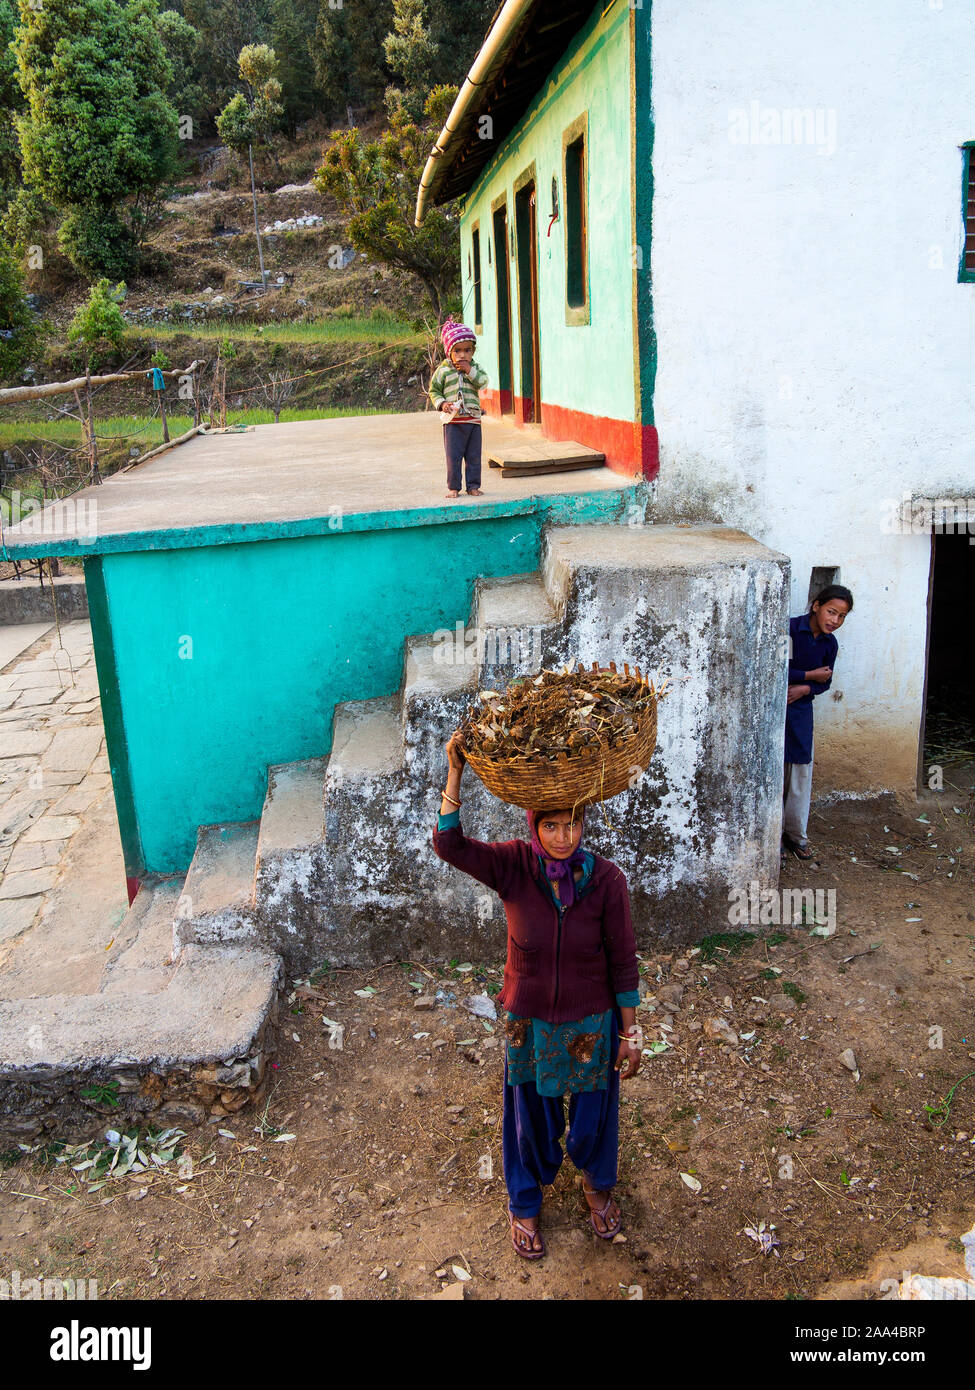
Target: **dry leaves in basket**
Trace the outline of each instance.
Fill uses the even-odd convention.
[[[466,747],[476,754],[501,761],[517,757],[552,759],[564,755],[570,758],[613,746],[637,733],[638,720],[662,694],[634,674],[606,670],[590,671],[583,668],[558,672],[547,670],[534,677],[523,677],[511,682],[504,691],[480,691],[478,706],[473,707],[461,726]]]

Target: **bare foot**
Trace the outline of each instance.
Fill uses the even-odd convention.
[[[457,490],[446,490],[445,497],[449,499],[456,499],[459,495]]]
[[[483,494],[480,488],[473,488],[468,490],[468,495],[473,496],[479,496]]]

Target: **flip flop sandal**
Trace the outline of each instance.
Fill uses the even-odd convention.
[[[595,1211],[586,1203],[589,1213],[590,1224],[597,1237],[610,1240],[620,1231],[622,1222],[622,1210],[610,1191],[607,1195],[607,1201],[601,1210]],[[614,1203],[617,1207],[619,1213],[614,1226],[610,1226],[610,1220],[607,1214]],[[595,1223],[595,1219],[597,1216],[610,1228],[600,1232]],[[584,1193],[588,1195],[596,1195],[597,1190],[583,1189]]]
[[[805,846],[790,845],[791,851],[796,858],[804,862],[815,859],[816,855],[810,845],[806,844]]]
[[[510,1228],[512,1246],[518,1255],[525,1259],[534,1260],[541,1259],[546,1253],[544,1240],[538,1227],[534,1232],[522,1224],[521,1220],[509,1214]],[[523,1234],[530,1237],[533,1242],[537,1234],[542,1244],[541,1250],[533,1249],[530,1243],[527,1248],[518,1244],[515,1233],[516,1228]]]

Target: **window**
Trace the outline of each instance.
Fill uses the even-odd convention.
[[[963,161],[963,174],[962,203],[964,240],[959,268],[959,281],[975,281],[975,142],[969,142],[962,147]]]
[[[473,254],[474,311],[475,328],[480,329],[482,325],[481,257],[480,248],[480,236],[479,225],[475,225],[472,232]]]
[[[840,583],[840,567],[836,566],[812,567],[807,604],[807,611],[815,599],[826,587]]]
[[[566,305],[566,322],[570,324],[585,324],[589,322],[588,283],[588,234],[586,116],[582,115],[563,135],[564,161],[564,190]]]

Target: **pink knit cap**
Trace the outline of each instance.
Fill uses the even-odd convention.
[[[462,324],[457,322],[451,317],[442,325],[441,334],[444,348],[448,357],[453,349],[460,342],[469,341],[476,344],[476,335],[471,329]]]

